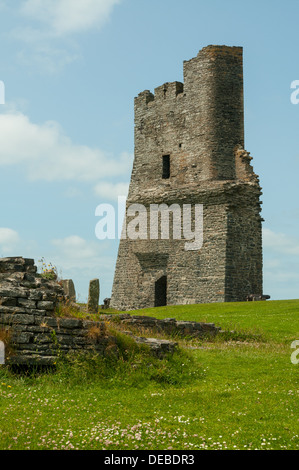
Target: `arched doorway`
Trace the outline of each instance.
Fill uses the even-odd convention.
[[[155,307],[166,306],[167,304],[167,276],[163,276],[155,282]]]

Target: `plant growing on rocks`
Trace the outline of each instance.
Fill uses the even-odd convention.
[[[52,264],[51,262],[47,264],[44,258],[42,256],[41,260],[39,260],[40,265],[41,263],[41,277],[48,280],[57,280],[58,278],[58,272],[57,267]]]
[[[98,342],[100,339],[101,338],[107,334],[107,330],[105,324],[99,325],[100,324],[96,324],[92,326],[91,326],[88,331],[87,336],[92,342]]]

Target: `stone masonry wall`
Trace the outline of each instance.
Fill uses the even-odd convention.
[[[59,318],[55,316],[55,310],[59,301],[65,300],[64,292],[61,286],[55,281],[49,281],[36,274],[37,269],[34,265],[34,260],[20,258],[8,258],[0,259],[0,330],[8,332],[9,338],[9,344],[6,348],[6,364],[32,364],[49,365],[55,363],[59,354],[71,351],[83,351],[91,350],[101,354],[116,347],[116,339],[110,335],[105,334],[105,321],[95,322],[72,318]]]

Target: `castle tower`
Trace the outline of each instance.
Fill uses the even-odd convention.
[[[134,204],[144,205],[146,212],[143,226],[134,238],[124,231],[125,237],[120,242],[112,293],[111,307],[123,310],[168,305],[233,301],[245,301],[249,294],[262,294],[262,248],[260,195],[261,191],[258,178],[250,164],[251,158],[244,148],[243,71],[242,47],[208,46],[201,50],[195,58],[184,62],[184,84],[179,82],[167,83],[155,89],[155,94],[145,90],[135,98],[135,155],[127,203],[128,212],[125,221],[125,228],[134,218]],[[161,235],[161,223],[158,232],[151,227],[155,211],[159,214],[160,204],[166,204],[168,208],[180,207],[183,218],[183,206],[191,207],[193,230],[196,216],[196,207],[203,207],[203,232],[202,245],[197,249],[186,250],[186,239],[175,234],[174,227],[178,225],[174,213],[169,212],[170,225],[168,238]]]

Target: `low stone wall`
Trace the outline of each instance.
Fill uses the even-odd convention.
[[[112,314],[114,315],[105,314],[100,316],[100,319],[108,321],[118,321],[126,325],[139,328],[150,329],[154,331],[167,333],[168,334],[177,334],[182,336],[195,337],[214,336],[218,334],[221,329],[220,327],[216,327],[214,323],[207,323],[188,321],[179,321],[173,318],[162,319],[146,316],[141,316],[126,314]]]
[[[6,364],[39,364],[44,365],[53,364],[61,353],[66,353],[70,351],[83,351],[92,350],[100,354],[105,354],[107,350],[116,349],[116,339],[110,335],[106,335],[105,321],[94,322],[71,318],[59,318],[54,315],[59,302],[66,300],[63,288],[57,282],[44,279],[36,273],[38,269],[34,265],[34,260],[21,258],[5,258],[0,260],[0,328],[6,339]]]

